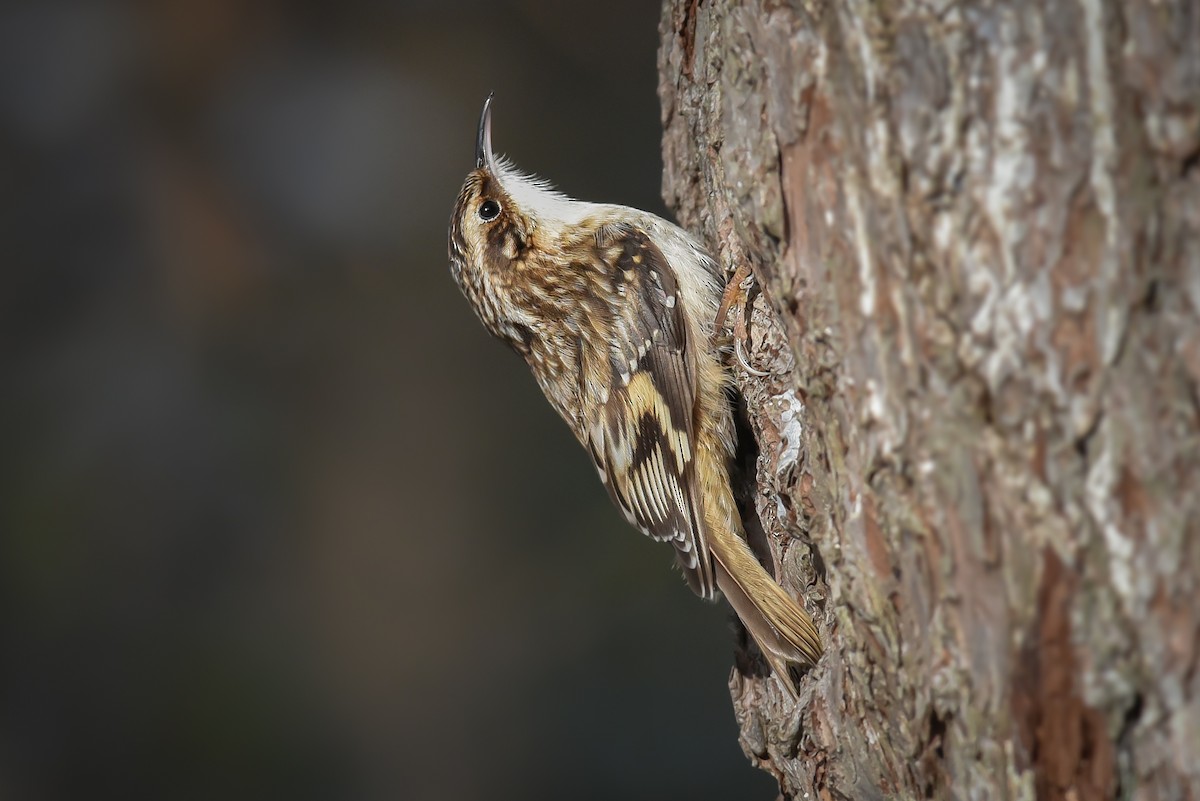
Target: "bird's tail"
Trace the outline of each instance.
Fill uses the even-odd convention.
[[[709,536],[709,547],[714,559],[716,583],[759,646],[768,662],[792,697],[796,698],[796,690],[787,669],[788,663],[816,664],[823,651],[819,634],[811,618],[774,580],[758,562],[746,542],[735,534],[730,533],[723,536]]]

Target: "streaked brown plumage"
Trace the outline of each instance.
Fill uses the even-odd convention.
[[[452,274],[487,329],[525,358],[546,397],[591,454],[607,490],[628,521],[653,539],[673,544],[678,563],[694,592],[711,600],[719,588],[741,618],[788,691],[795,694],[786,663],[815,663],[822,651],[819,636],[810,618],[758,563],[746,543],[727,472],[734,448],[733,412],[723,392],[729,378],[709,340],[722,292],[718,267],[685,231],[653,215],[623,206],[587,203],[566,198],[491,154],[489,96],[480,124],[476,163],[460,193],[450,222],[449,253]]]

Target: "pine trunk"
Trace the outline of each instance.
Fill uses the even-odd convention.
[[[784,585],[805,599],[826,637],[826,656],[800,680],[800,703],[789,700],[750,654],[740,653],[730,683],[744,751],[778,779],[785,798],[1200,799],[1200,8],[1195,0],[1027,0],[1020,2],[668,0],[660,28],[666,201],[727,267],[750,266],[757,283],[732,313],[747,320],[747,361],[767,376],[737,368],[757,451],[748,447],[746,504]]]

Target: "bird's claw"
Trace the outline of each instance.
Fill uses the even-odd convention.
[[[720,331],[724,326],[727,317],[736,302],[738,310],[733,326],[734,330],[733,334],[735,357],[744,369],[753,376],[762,377],[771,376],[772,372],[759,370],[751,364],[745,352],[744,342],[749,339],[746,303],[739,303],[739,298],[749,299],[749,293],[755,283],[755,277],[748,264],[743,264],[737,269],[725,288],[715,320],[715,330]]]
[[[761,371],[751,365],[743,352],[742,337],[735,337],[735,353],[736,357],[744,369],[752,375],[760,377],[766,377],[773,374],[768,371]]]

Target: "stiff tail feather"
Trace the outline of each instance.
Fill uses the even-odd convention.
[[[819,634],[811,618],[771,577],[755,558],[745,541],[735,536],[710,537],[709,545],[714,561],[716,583],[759,646],[771,667],[793,698],[798,695],[787,669],[788,663],[816,664],[823,651]]]

